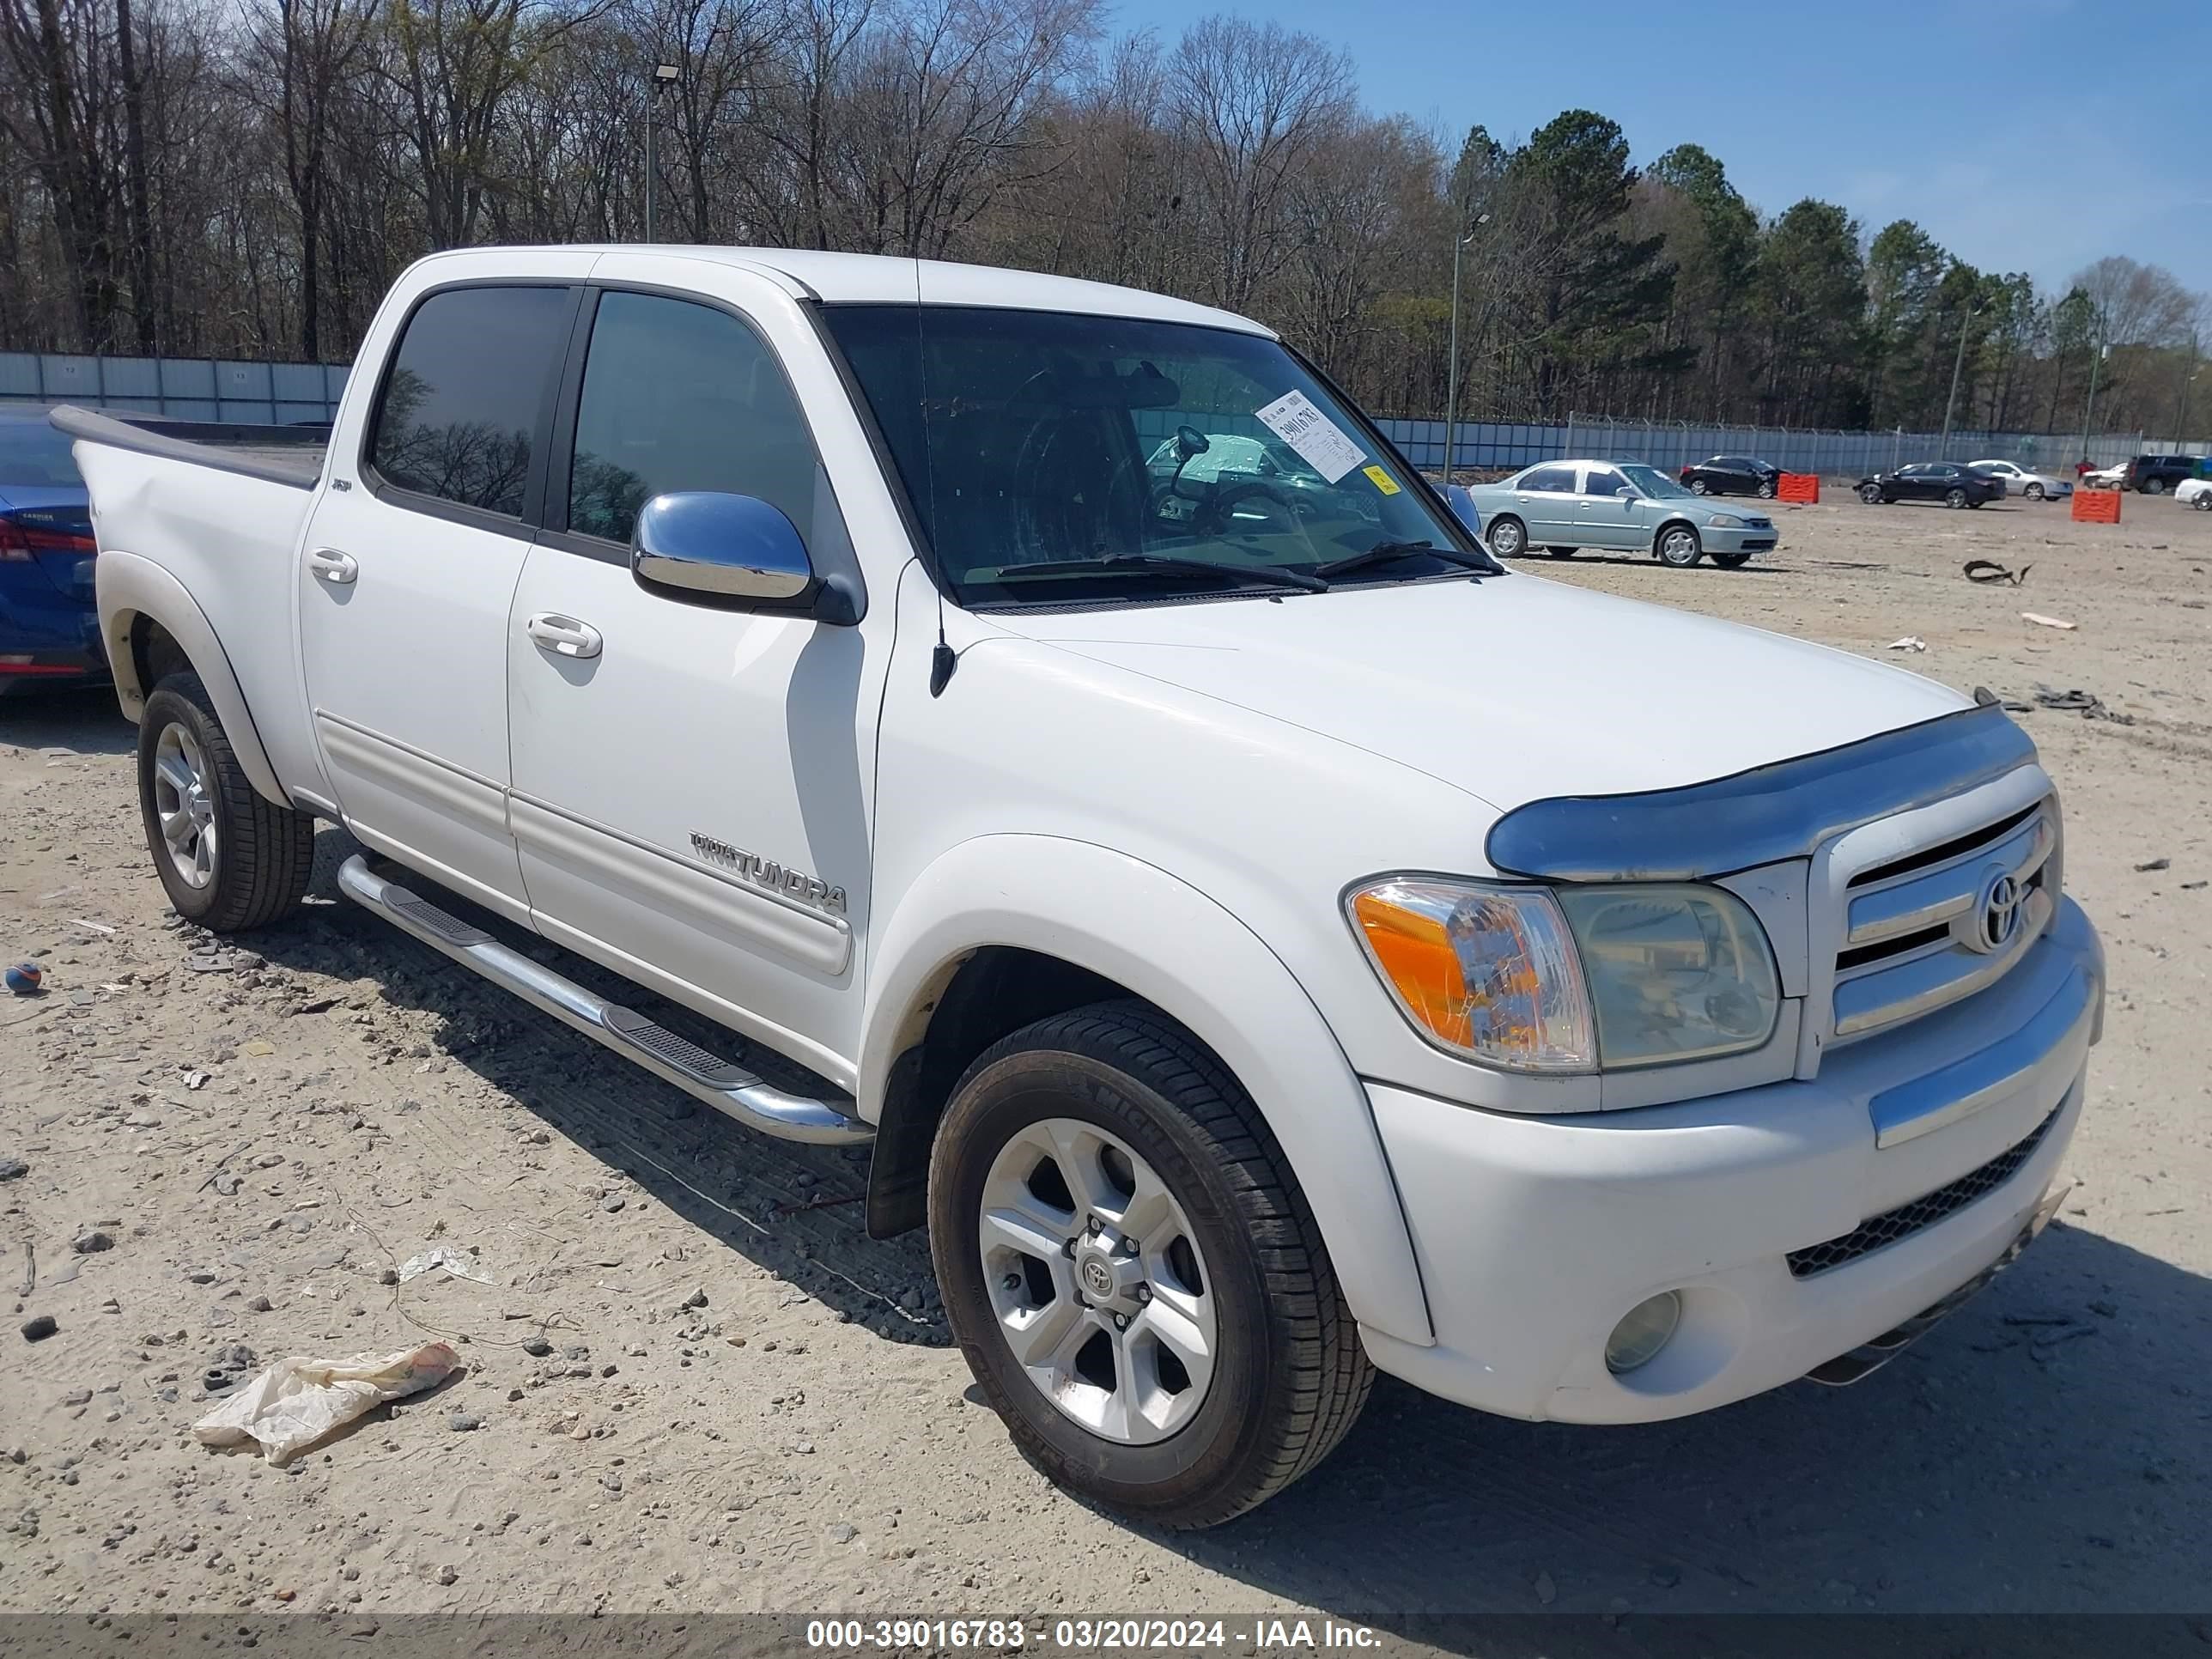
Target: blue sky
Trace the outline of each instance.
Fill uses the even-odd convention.
[[[1366,105],[1459,134],[1479,120],[1500,137],[1524,136],[1567,107],[1589,106],[1620,122],[1640,163],[1684,141],[1699,143],[1722,159],[1737,188],[1768,215],[1808,194],[1844,204],[1870,233],[1896,217],[1911,217],[1958,256],[1989,270],[2024,270],[2054,289],[2085,264],[2110,252],[2166,266],[2189,288],[2212,292],[2212,20],[2199,0],[2139,14],[2103,0],[1871,1],[1836,8],[1814,0],[1695,0],[1690,4],[1563,0],[1509,7],[1479,0],[1398,0],[1364,8],[1332,0],[1119,0],[1117,27],[1154,29],[1170,42],[1188,20],[1222,9],[1310,32],[1351,52]]]

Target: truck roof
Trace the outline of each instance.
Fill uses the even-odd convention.
[[[1273,331],[1237,313],[1135,289],[1032,271],[900,257],[788,249],[711,246],[613,244],[563,247],[560,252],[660,258],[674,262],[704,262],[744,269],[778,280],[794,297],[832,303],[912,303],[1058,311],[1190,323],[1274,337]],[[519,252],[548,251],[507,246],[457,250],[431,255],[421,263],[482,268],[483,276],[495,276]]]

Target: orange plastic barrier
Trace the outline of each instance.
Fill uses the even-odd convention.
[[[1816,504],[1820,499],[1820,480],[1818,475],[1784,473],[1780,477],[1777,488],[1777,499],[1785,502],[1802,504]]]
[[[2071,499],[2071,518],[2074,521],[2118,525],[2121,521],[2122,492],[2117,489],[2077,488]]]

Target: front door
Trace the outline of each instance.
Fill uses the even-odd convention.
[[[550,475],[544,533],[528,556],[507,629],[514,770],[512,819],[535,923],[544,933],[845,1082],[858,1040],[860,958],[868,917],[873,737],[894,612],[888,604],[855,626],[728,609],[640,585],[628,560],[633,526],[642,503],[665,491],[716,490],[766,500],[797,526],[816,568],[858,571],[844,520],[783,362],[810,352],[805,368],[836,384],[823,349],[787,301],[761,295],[747,315],[714,303],[610,286],[590,299],[588,349]],[[611,255],[593,274],[604,283],[623,265]]]
[[[1642,548],[1650,541],[1650,532],[1637,509],[1640,498],[1626,477],[1613,467],[1593,465],[1585,469],[1581,494],[1577,496],[1577,544],[1587,547],[1613,549]]]
[[[331,474],[308,527],[298,594],[301,656],[316,736],[345,823],[362,842],[514,918],[525,914],[518,862],[505,817],[509,756],[506,692],[507,615],[530,544],[533,489],[543,471],[553,400],[579,293],[554,273],[587,268],[589,255],[547,255],[544,282],[429,289],[408,310],[371,409],[334,433]],[[370,339],[363,361],[383,361],[388,335]]]

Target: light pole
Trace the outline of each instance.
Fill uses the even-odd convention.
[[[1980,314],[1986,307],[1970,302],[1961,325],[1961,331],[1948,397],[1941,450],[1939,459],[1947,459],[1953,425],[1954,411],[1963,367],[1963,359],[1973,319]]]
[[[657,117],[658,100],[662,92],[678,80],[680,71],[676,64],[659,63],[652,71],[646,121],[646,174],[644,200],[645,240],[649,244],[657,241],[657,181],[658,167]]]
[[[2187,445],[2186,423],[2192,386],[2203,371],[2199,364],[2183,380],[2176,420],[2175,443],[2184,446]]]
[[[1477,231],[1489,222],[1491,215],[1485,213],[1476,216],[1472,230],[1455,240],[1452,294],[1450,305],[1446,422],[1447,429],[1442,471],[1443,484],[1449,487],[1455,448],[1457,369],[1459,362],[1458,336],[1462,263],[1464,249],[1473,242]]]

